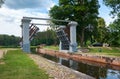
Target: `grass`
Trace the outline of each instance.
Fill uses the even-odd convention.
[[[20,48],[20,46],[0,46],[0,48]]]
[[[4,46],[0,46],[0,50],[4,50],[2,51],[9,50],[17,50],[21,48],[19,47],[14,47]]]
[[[86,49],[89,49],[89,52],[86,52],[90,54],[95,54],[102,55],[111,56],[120,57],[120,48],[116,47],[90,47]],[[46,46],[43,48],[48,49],[59,50],[59,47],[57,46]]]
[[[44,46],[45,49],[48,49],[59,50],[59,47],[57,46]]]
[[[93,47],[89,48],[89,53],[93,54],[106,55],[111,56],[115,56],[120,57],[120,48],[114,47],[94,47],[92,48]]]
[[[49,77],[44,70],[38,68],[38,67],[34,62],[34,61],[30,59],[27,55],[27,54],[21,52],[23,51],[19,50],[11,50],[3,57],[4,58],[0,60],[3,62],[5,62],[5,64],[0,64],[0,79],[48,79]]]

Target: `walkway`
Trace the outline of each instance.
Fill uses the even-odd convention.
[[[49,74],[51,78],[49,79],[94,79],[94,78],[87,75],[74,70],[59,64],[46,59],[38,55],[32,54],[28,54],[29,56],[30,57],[36,62],[39,67],[39,68],[43,68],[46,72],[47,70],[47,74]]]
[[[4,51],[2,50],[0,50],[0,60],[3,56],[6,52],[4,54]],[[1,59],[0,61],[0,64],[5,64]]]
[[[3,52],[4,54],[3,50],[0,50],[0,60],[3,56]]]

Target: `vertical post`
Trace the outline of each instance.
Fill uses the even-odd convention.
[[[30,19],[22,19],[22,30],[23,42],[23,51],[26,52],[30,53],[30,47],[29,34],[29,25],[31,21]]]
[[[77,51],[77,47],[76,36],[76,26],[78,25],[77,22],[72,21],[68,24],[70,27],[70,46],[69,51],[72,52],[76,52]]]
[[[59,47],[59,51],[63,50],[62,49],[62,42],[60,40]]]

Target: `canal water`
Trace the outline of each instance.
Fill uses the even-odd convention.
[[[82,61],[80,62],[75,61],[62,58],[59,58],[48,55],[40,55],[43,56],[45,58],[46,58],[53,61],[61,64],[68,67],[76,70],[80,72],[84,73],[93,77],[97,79],[120,79],[120,68],[114,67],[110,67],[112,66],[97,63],[95,63],[88,61],[87,62],[85,61],[80,60]]]

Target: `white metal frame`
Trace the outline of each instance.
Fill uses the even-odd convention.
[[[43,18],[29,17],[23,17],[22,21],[21,21],[22,23],[21,27],[22,25],[22,29],[23,43],[23,47],[22,47],[24,52],[26,52],[30,53],[30,46],[29,33],[29,25],[32,23],[30,23],[32,19],[39,20],[48,20],[60,22],[67,22],[70,27],[70,47],[68,48],[70,48],[69,52],[72,52],[70,53],[78,51],[77,50],[76,34],[76,30],[77,22],[73,21],[63,20],[51,19],[47,18]],[[31,24],[40,25],[51,25],[49,24],[45,24],[33,23]]]

